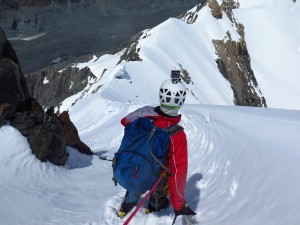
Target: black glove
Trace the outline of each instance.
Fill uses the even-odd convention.
[[[197,214],[185,203],[183,207],[178,211],[176,211],[174,210],[175,215],[172,225],[174,225],[176,220],[177,216],[182,215],[188,216],[192,215],[193,216]]]
[[[181,210],[177,211],[175,211],[175,215],[177,216],[182,215],[190,216],[188,215],[196,215],[196,213],[186,204],[185,203]]]

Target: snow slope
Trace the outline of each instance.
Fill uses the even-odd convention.
[[[197,213],[195,224],[212,225],[229,225],[234,224],[297,225],[300,218],[298,211],[299,207],[300,191],[298,187],[300,183],[299,165],[300,155],[299,149],[300,141],[299,135],[300,127],[299,111],[263,109],[227,106],[187,105],[181,110],[183,117],[182,123],[188,136],[189,150],[189,166],[186,198],[190,205]],[[69,149],[70,155],[66,167],[58,167],[48,163],[41,163],[33,156],[26,140],[18,131],[8,125],[0,127],[0,213],[0,225],[7,225],[48,225],[123,224],[124,220],[116,217],[116,211],[121,203],[125,191],[120,187],[113,186],[111,162],[100,160],[98,156],[85,156],[73,149]],[[111,158],[118,147],[122,136],[122,128],[119,122],[122,116],[142,105],[122,104],[102,99],[98,95],[98,100],[79,102],[70,112],[83,139],[97,154]],[[134,218],[130,224],[172,224],[173,214],[171,209],[146,216],[144,207]],[[175,224],[185,224],[184,220],[180,217]],[[79,110],[84,106],[84,110]]]

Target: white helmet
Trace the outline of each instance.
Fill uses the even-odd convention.
[[[161,84],[159,93],[160,101],[161,106],[163,106],[171,108],[180,108],[184,103],[186,95],[186,89],[183,83],[179,80],[170,79],[165,81]]]

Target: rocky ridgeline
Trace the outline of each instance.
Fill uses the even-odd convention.
[[[43,162],[48,161],[56,165],[64,165],[68,156],[66,149],[66,145],[73,147],[86,154],[92,154],[93,152],[79,138],[76,128],[72,122],[71,122],[67,112],[63,112],[60,116],[56,116],[50,108],[46,113],[38,102],[30,96],[24,76],[20,67],[18,59],[9,41],[7,41],[4,31],[0,27],[0,126],[8,122],[17,129],[26,137],[34,155]]]
[[[64,71],[59,71],[53,68],[47,68],[43,70],[39,73],[31,73],[25,76],[27,83],[30,95],[38,100],[41,105],[45,108],[49,108],[59,106],[63,100],[85,89],[88,85],[93,83],[96,79],[96,76],[92,73],[88,67],[81,69],[81,70],[76,67],[69,66]]]
[[[227,17],[230,19],[233,25],[241,37],[239,41],[232,40],[230,32],[228,30],[226,39],[222,40],[212,40],[219,58],[216,60],[220,73],[230,82],[234,95],[234,104],[242,106],[250,106],[267,107],[266,101],[259,88],[253,71],[251,68],[251,59],[247,49],[246,40],[245,42],[244,26],[237,22],[233,14],[232,10],[239,7],[238,1],[232,0],[224,0],[221,5],[215,0],[205,0],[202,4],[198,5],[196,10],[183,15],[182,19],[188,23],[194,23],[197,19],[199,11],[206,5],[208,5],[212,14],[217,20],[223,17],[223,12],[225,12]]]

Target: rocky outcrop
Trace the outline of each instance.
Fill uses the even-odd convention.
[[[6,36],[4,31],[0,28],[0,54],[1,58],[3,55],[3,51],[6,41]]]
[[[196,10],[192,12],[192,11],[184,13],[179,16],[178,17],[178,18],[183,20],[188,24],[192,24],[196,21],[198,17],[198,12],[206,5],[206,1],[208,0],[204,0],[202,4],[197,5]]]
[[[95,82],[96,76],[91,72],[89,68],[78,69],[77,67],[67,67],[66,69],[60,72],[53,68],[47,68],[39,73],[34,73],[26,75],[26,80],[28,85],[29,93],[34,98],[45,108],[49,108],[53,106],[59,106],[62,101],[71,96],[81,91],[90,83]]]
[[[212,15],[217,19],[221,19],[223,15],[221,8],[216,0],[210,0],[209,2],[208,0],[208,5],[211,10]]]
[[[182,80],[187,84],[193,83],[190,76],[189,72],[185,69],[183,68],[181,64],[178,64],[180,68],[180,72]]]
[[[236,105],[249,106],[267,107],[266,101],[261,92],[259,88],[253,71],[251,68],[251,60],[246,44],[245,39],[244,26],[237,22],[233,14],[232,10],[239,7],[239,3],[233,0],[224,0],[219,8],[221,8],[223,12],[225,12],[227,16],[235,27],[241,38],[237,41],[232,40],[231,35],[228,30],[226,40],[213,40],[213,43],[216,49],[216,51],[219,57],[216,61],[219,69],[224,78],[230,82],[234,95],[234,101]]]
[[[92,155],[93,153],[89,147],[84,143],[80,140],[78,133],[78,132],[75,126],[71,121],[69,115],[67,111],[63,111],[59,116],[59,119],[63,127],[65,139],[66,139],[68,145],[76,149],[80,152],[88,155]]]
[[[34,155],[43,162],[48,161],[56,165],[60,166],[64,165],[67,159],[68,155],[66,151],[66,140],[65,140],[63,127],[59,120],[57,116],[53,116],[45,114],[41,106],[33,99],[30,102],[30,108],[26,111],[22,113],[16,113],[14,117],[11,121],[11,125],[20,131],[22,135],[26,137]]]
[[[7,121],[13,126],[20,131],[22,135],[26,137],[34,155],[43,162],[48,161],[56,165],[64,165],[68,156],[66,150],[66,146],[68,143],[73,144],[80,143],[73,146],[86,150],[86,153],[91,154],[87,151],[88,147],[81,143],[75,126],[71,127],[71,131],[68,131],[56,115],[49,110],[45,114],[43,109],[37,101],[30,96],[26,82],[18,61],[18,59],[11,45],[6,39],[4,32],[0,29],[0,100],[0,125]],[[77,138],[75,142],[71,142],[64,134],[65,132],[76,133],[75,137]]]
[[[3,121],[9,120],[13,117],[15,113],[15,109],[9,106],[10,105],[6,103],[2,103],[1,105],[0,103],[0,126]]]
[[[234,95],[234,104],[242,106],[252,106],[267,107],[266,102],[259,89],[254,74],[253,70],[251,69],[250,58],[247,48],[244,42],[237,42],[230,39],[225,41],[223,40],[213,40],[215,47],[219,57],[216,61],[219,69],[224,78],[230,82]]]
[[[212,15],[217,19],[221,19],[223,15],[222,11],[217,1],[215,0],[204,0],[201,2],[202,3],[197,5],[196,10],[187,12],[182,14],[177,18],[184,20],[186,23],[191,24],[192,24],[197,20],[199,11],[205,6],[207,5],[211,10]]]
[[[4,103],[8,103],[8,102],[14,107],[16,107],[20,105],[26,100],[26,96],[24,91],[21,85],[21,75],[19,71],[18,65],[14,63],[11,59],[5,58],[1,58],[0,61],[1,66],[0,79],[1,81],[0,86],[0,90],[1,102]],[[13,78],[12,76],[11,78],[10,74],[14,74]]]
[[[204,0],[201,5],[198,5],[196,9],[192,13],[191,11],[181,16],[181,19],[185,21],[189,24],[193,23],[197,20],[199,11],[205,6],[207,6],[211,9],[211,13],[217,20],[223,18],[223,14],[225,13],[232,23],[234,27],[241,37],[239,41],[232,40],[231,35],[228,31],[224,40],[212,40],[215,47],[218,58],[216,62],[220,72],[230,83],[234,94],[234,102],[236,105],[251,106],[267,107],[266,101],[258,87],[258,85],[253,71],[251,68],[251,58],[247,49],[247,46],[245,41],[244,26],[236,21],[232,12],[232,10],[239,7],[239,3],[233,0],[224,0],[221,5],[215,0]]]
[[[28,90],[26,82],[24,76],[20,67],[18,59],[9,41],[7,41],[4,31],[0,27],[0,81],[1,79],[0,86],[0,105],[7,110],[10,109],[15,109],[22,110],[26,109],[26,102],[29,98]]]
[[[120,57],[120,59],[117,64],[119,64],[123,61],[142,61],[142,60],[139,55],[140,48],[138,48],[138,42],[139,40],[143,34],[143,32],[141,32],[131,38],[131,40],[126,43],[124,47],[125,47],[125,51],[124,52]]]

